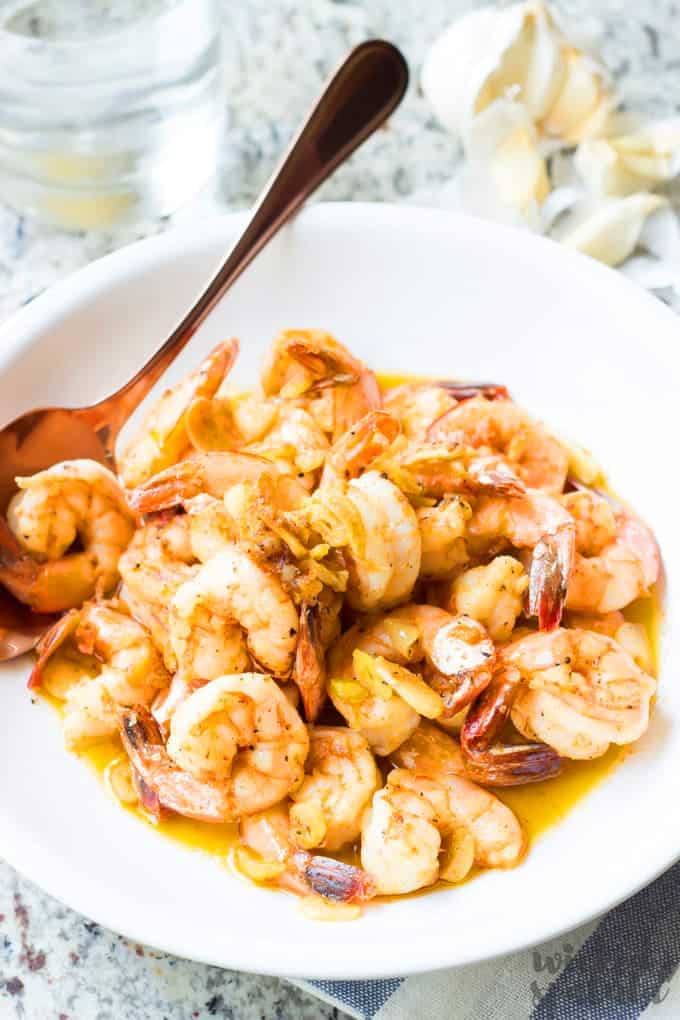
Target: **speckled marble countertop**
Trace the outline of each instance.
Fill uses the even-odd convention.
[[[350,46],[368,36],[386,36],[403,48],[415,73],[428,43],[458,13],[475,6],[474,0],[367,0],[243,0],[238,6],[225,2],[225,22],[238,40],[237,78],[228,97],[232,117],[218,180],[193,206],[166,220],[116,234],[71,235],[37,226],[0,207],[0,317],[6,317],[58,279],[117,247],[186,219],[209,214],[215,207],[238,208],[250,204],[321,82]],[[208,1018],[303,1020],[344,1016],[282,981],[193,964],[128,942],[52,900],[0,862],[0,1016],[45,1020],[197,1020]],[[680,109],[680,6],[672,0],[555,0],[566,19],[599,36],[603,56],[619,82],[624,99],[638,109],[655,113]],[[326,199],[402,200],[421,188],[431,189],[449,177],[458,157],[456,141],[439,129],[415,85],[387,131],[379,132],[322,190]]]

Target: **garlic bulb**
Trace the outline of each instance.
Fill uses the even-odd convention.
[[[460,135],[466,142],[472,120],[497,99],[509,96],[522,104],[541,137],[569,144],[600,133],[613,105],[613,95],[603,65],[568,41],[546,4],[538,0],[528,0],[505,8],[488,7],[472,11],[451,25],[429,50],[422,72],[422,89],[442,123]]]
[[[615,196],[624,196],[650,188],[674,178],[680,171],[680,116],[661,121],[643,123],[638,129],[619,136],[584,141],[579,146],[574,159],[575,167],[590,193]]]
[[[630,256],[637,247],[649,217],[658,210],[669,205],[663,196],[643,192],[620,198],[609,198],[599,203],[587,202],[575,207],[558,222],[551,232],[553,238],[610,266],[617,266]]]

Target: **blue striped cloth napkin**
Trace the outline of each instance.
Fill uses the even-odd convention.
[[[680,962],[680,862],[646,888],[599,919],[537,947],[485,963],[410,977],[360,981],[298,981],[294,983],[361,1020],[633,1020],[644,1015],[645,1020],[680,1020],[680,975],[674,976]]]

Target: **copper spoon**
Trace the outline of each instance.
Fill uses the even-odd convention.
[[[399,105],[408,84],[408,66],[399,50],[384,40],[370,40],[354,48],[321,94],[256,205],[249,222],[211,282],[167,340],[131,380],[113,394],[96,404],[82,408],[48,408],[27,412],[0,430],[0,571],[3,545],[15,543],[4,518],[4,511],[15,489],[15,476],[29,475],[68,458],[91,458],[115,467],[115,443],[121,428],[243,270],[309,196]],[[54,618],[34,613],[0,588],[0,661],[12,658],[32,648]]]

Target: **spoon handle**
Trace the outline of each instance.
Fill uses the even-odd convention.
[[[402,54],[395,46],[383,40],[369,40],[353,49],[323,91],[263,192],[243,233],[204,292],[165,342],[138,373],[116,393],[84,411],[91,425],[98,429],[111,458],[118,431],[194,334],[227,290],[260,251],[309,196],[396,108],[404,95],[408,82],[408,67]]]

